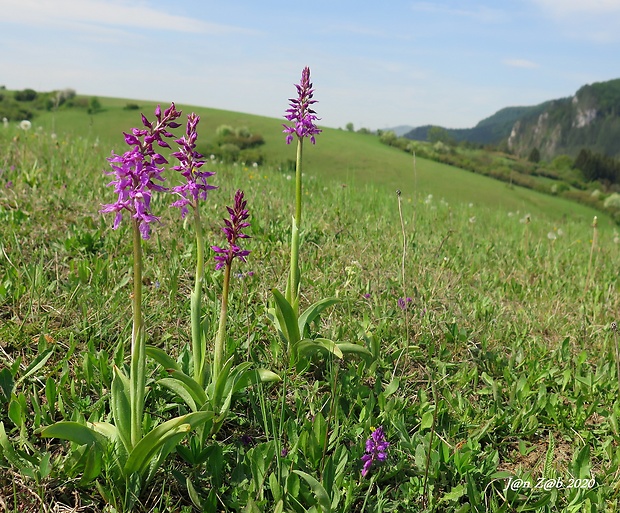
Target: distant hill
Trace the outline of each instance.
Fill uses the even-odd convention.
[[[477,144],[487,145],[488,144],[498,144],[508,138],[514,125],[517,121],[525,116],[540,112],[544,109],[546,103],[537,106],[523,107],[509,107],[502,109],[491,116],[482,120],[474,128],[458,129],[445,128],[448,135],[456,142],[461,142],[465,141]],[[413,140],[427,141],[429,131],[434,125],[427,125],[415,128],[405,134],[404,137]]]
[[[542,111],[528,114],[516,121],[507,140],[509,148],[518,155],[526,155],[533,147],[539,150],[543,158],[549,158],[559,154],[566,154],[574,156],[583,148],[612,157],[620,157],[620,79],[588,85],[581,87],[574,96],[549,102]]]
[[[467,141],[472,143],[497,145],[505,142],[510,150],[521,156],[527,156],[533,148],[537,148],[543,158],[548,159],[560,154],[576,155],[583,148],[614,157],[620,157],[620,79],[582,86],[573,97],[548,101],[535,106],[523,107],[508,107],[479,122],[475,127],[466,129],[444,129],[455,142]],[[403,136],[409,139],[427,141],[431,125],[414,128]]]
[[[414,127],[409,125],[401,125],[399,126],[382,130],[385,132],[387,131],[391,131],[393,132],[399,137],[403,136],[409,132],[414,129]]]

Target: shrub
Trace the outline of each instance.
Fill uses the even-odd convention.
[[[37,98],[37,93],[35,90],[31,89],[25,89],[21,91],[16,91],[14,95],[15,100],[20,101],[31,101]]]
[[[236,144],[227,143],[220,146],[219,151],[220,156],[227,162],[233,162],[237,161],[240,153],[240,149]]]
[[[240,151],[238,158],[239,160],[244,162],[249,165],[256,163],[260,165],[264,163],[264,157],[263,153],[259,150],[254,148],[246,149]]]
[[[620,209],[620,194],[616,193],[613,193],[605,199],[603,204],[605,208],[611,208]]]
[[[88,108],[88,113],[91,114],[96,114],[102,111],[102,107],[100,102],[98,98],[96,97],[91,97],[89,101]]]
[[[233,127],[229,125],[220,125],[216,130],[216,135],[218,138],[222,138],[227,136],[234,135],[235,131]]]
[[[138,104],[134,103],[128,103],[124,106],[124,110],[139,110],[140,108],[140,106]]]

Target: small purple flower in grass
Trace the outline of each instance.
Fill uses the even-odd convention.
[[[221,229],[226,235],[229,244],[229,248],[223,248],[216,246],[211,246],[215,254],[216,266],[216,270],[231,264],[234,258],[239,258],[241,261],[246,262],[245,257],[250,254],[250,251],[241,249],[238,245],[238,239],[251,238],[242,232],[243,228],[250,226],[250,223],[246,221],[249,217],[249,213],[246,208],[247,202],[244,198],[244,192],[238,189],[235,196],[235,202],[233,207],[226,207],[229,213],[229,219],[224,219],[225,226]]]
[[[322,132],[315,124],[315,121],[319,119],[316,115],[316,113],[310,106],[318,102],[312,99],[314,91],[310,79],[310,71],[309,67],[305,67],[302,72],[301,81],[299,85],[295,85],[298,93],[298,97],[290,100],[290,108],[286,110],[285,119],[295,123],[294,125],[283,124],[284,128],[283,133],[287,134],[286,141],[287,145],[291,143],[295,134],[301,139],[305,137],[310,137],[311,142],[315,144],[315,136]]]
[[[408,297],[406,298],[399,298],[398,301],[398,305],[402,310],[406,310],[408,307],[409,303],[413,302],[412,298]]]
[[[153,149],[153,143],[157,142],[160,147],[170,147],[161,137],[173,137],[168,128],[176,128],[181,125],[173,121],[182,114],[176,110],[174,103],[162,115],[160,107],[155,110],[156,123],[150,123],[143,114],[142,121],[145,129],[132,129],[132,134],[125,133],[125,142],[133,148],[122,155],[113,154],[108,160],[113,170],[105,173],[116,176],[108,185],[113,185],[115,192],[118,196],[115,203],[102,205],[101,213],[116,213],[113,229],[117,229],[122,219],[123,211],[127,210],[139,223],[140,234],[143,239],[148,239],[150,235],[150,224],[160,219],[150,213],[150,206],[152,191],[167,191],[165,187],[156,183],[165,181],[162,175],[164,168],[157,167],[167,162],[165,158]]]
[[[213,176],[216,172],[200,171],[200,169],[205,163],[204,156],[195,150],[197,135],[196,129],[201,117],[193,113],[188,116],[186,135],[182,138],[175,141],[180,146],[179,150],[171,155],[179,160],[179,165],[173,167],[174,170],[179,171],[186,180],[184,184],[171,188],[172,192],[179,195],[180,199],[173,203],[172,206],[181,208],[181,214],[184,219],[188,211],[187,205],[197,205],[198,199],[206,200],[208,190],[218,189],[216,186],[207,184],[207,178]]]
[[[373,431],[367,440],[365,450],[366,454],[363,455],[361,459],[363,463],[362,474],[366,478],[374,462],[385,462],[387,458],[387,450],[390,444],[386,441],[384,432],[382,427],[379,427]]]

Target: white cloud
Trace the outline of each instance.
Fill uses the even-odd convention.
[[[85,24],[89,27],[101,25],[152,29],[173,31],[216,34],[241,31],[235,27],[210,23],[187,17],[177,15],[150,7],[147,2],[141,1],[130,2],[126,0],[56,0],[52,2],[44,0],[3,0],[2,15],[4,22],[32,25],[59,26],[63,27],[81,25]]]
[[[540,66],[536,63],[532,61],[525,59],[511,58],[513,59],[505,59],[501,62],[506,65],[512,67],[520,68],[531,69],[539,68]]]

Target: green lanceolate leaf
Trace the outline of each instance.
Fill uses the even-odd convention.
[[[365,358],[371,358],[373,357],[372,353],[365,348],[365,347],[358,344],[350,343],[337,343],[338,347],[343,354],[357,354]]]
[[[118,367],[114,366],[114,375],[111,388],[111,405],[112,415],[114,419],[114,423],[117,429],[119,437],[127,453],[130,453],[132,448],[131,437],[131,417],[130,396],[129,391],[130,385],[128,379]]]
[[[163,350],[154,346],[146,345],[146,355],[154,360],[161,366],[166,370],[180,370],[180,365]]]
[[[131,452],[124,468],[125,475],[130,475],[135,472],[142,473],[150,462],[152,458],[156,456],[162,459],[168,454],[158,454],[158,452],[170,439],[175,441],[167,445],[169,451],[192,429],[209,420],[213,417],[213,412],[207,411],[200,411],[181,416],[170,420],[156,427],[139,441]]]
[[[116,441],[118,438],[118,431],[115,425],[106,422],[97,422],[93,423],[87,423],[87,426],[91,428],[98,433],[104,436],[111,441]]]
[[[299,317],[298,322],[298,326],[300,334],[304,335],[306,326],[308,326],[321,314],[323,310],[339,302],[339,300],[335,298],[327,298],[316,302],[306,309]]]
[[[179,398],[184,402],[191,411],[198,411],[200,408],[192,396],[192,393],[188,389],[186,385],[176,379],[170,378],[164,378],[156,382],[160,385],[168,389],[174,393]]]
[[[9,440],[4,427],[4,423],[0,422],[0,456],[2,456],[11,464],[20,469],[20,462],[18,457],[12,445]]]
[[[41,369],[52,355],[55,348],[51,347],[37,356],[26,369],[23,375],[17,379],[16,384],[17,385],[27,378]]]
[[[306,473],[299,470],[293,470],[293,472],[299,475],[307,482],[311,489],[319,505],[322,509],[324,513],[331,513],[331,501],[325,489],[320,482],[313,477]]]
[[[0,372],[0,404],[9,402],[12,393],[15,385],[12,373],[11,372],[8,367],[4,367]]]
[[[276,302],[276,314],[280,323],[280,328],[289,344],[294,345],[301,339],[300,334],[297,317],[291,304],[286,299],[277,289],[273,289],[272,292]]]
[[[107,442],[105,436],[86,425],[72,421],[61,421],[45,428],[40,431],[39,436],[46,438],[56,438],[73,442],[82,445],[96,445],[100,451]]]
[[[170,377],[159,380],[159,383],[176,393],[193,411],[197,411],[208,401],[208,397],[202,387],[191,377],[179,370],[170,371]]]
[[[334,342],[328,339],[320,338],[315,339],[304,339],[298,342],[297,347],[297,353],[303,355],[308,356],[318,352],[327,352],[331,353],[338,358],[342,360],[343,354],[338,345]]]
[[[233,393],[236,393],[248,387],[258,383],[276,382],[281,380],[279,375],[267,369],[261,368],[257,369],[248,369],[239,374],[234,384]]]
[[[230,390],[232,389],[231,371],[234,357],[230,357],[226,362],[220,372],[212,390],[211,403],[216,411],[219,413],[225,400],[225,396],[228,395],[227,392],[231,394]]]

